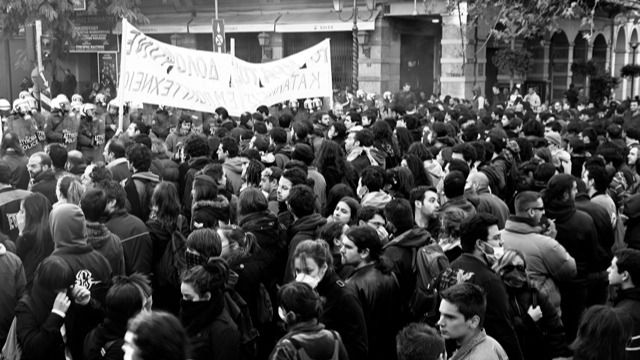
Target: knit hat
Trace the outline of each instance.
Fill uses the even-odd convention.
[[[87,245],[87,233],[84,215],[80,207],[74,204],[65,204],[67,203],[54,206],[50,214],[49,223],[53,239],[55,244],[55,248],[61,248]]]
[[[560,135],[556,133],[552,132],[545,134],[545,138],[549,144],[553,144],[559,147],[563,146],[562,145],[562,141]]]
[[[306,144],[296,144],[294,149],[292,153],[292,160],[300,160],[308,166],[314,161],[314,156],[312,148]]]

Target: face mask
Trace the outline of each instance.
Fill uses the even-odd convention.
[[[496,263],[504,254],[504,248],[500,246],[501,247],[494,247],[488,244],[484,244],[484,248],[482,251],[487,259],[487,260],[491,266],[492,265]]]
[[[281,307],[278,307],[278,314],[282,321],[286,322],[286,314],[285,310]]]
[[[316,288],[321,279],[319,277],[315,277],[307,274],[301,273],[297,275],[296,276],[295,280],[299,282],[303,282],[309,285],[314,289]]]
[[[508,287],[513,288],[520,288],[524,287],[527,282],[526,272],[518,269],[514,269],[510,271],[505,273],[504,273],[502,277],[503,281]]]
[[[384,226],[379,226],[376,230],[377,233],[381,241],[384,243],[388,242],[389,236],[389,234],[387,230]]]
[[[25,222],[25,214],[21,212],[18,212],[16,217],[17,219],[17,225],[20,232],[21,232],[24,230]]]
[[[188,269],[198,265],[203,265],[204,263],[204,258],[200,255],[189,251],[185,251],[185,260],[187,268]]]
[[[357,196],[361,199],[368,193],[368,189],[360,184],[359,184],[357,188]]]

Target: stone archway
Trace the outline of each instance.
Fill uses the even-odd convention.
[[[592,60],[594,64],[595,64],[599,71],[605,71],[607,64],[607,47],[608,47],[606,39],[603,34],[598,34],[595,38],[593,43],[592,56]]]
[[[614,75],[612,76],[620,77],[620,72],[621,68],[625,65],[626,59],[626,51],[627,47],[626,34],[623,26],[618,31],[615,47],[614,54],[614,65],[613,63]],[[623,99],[626,92],[627,80],[623,78],[621,83],[615,91],[616,99],[621,100]]]
[[[588,49],[589,45],[587,40],[580,31],[574,40],[573,57],[573,63],[586,63],[588,58]],[[575,85],[576,89],[586,86],[586,75],[577,73],[572,73],[572,83]]]
[[[560,30],[553,35],[551,39],[550,50],[549,54],[550,58],[549,65],[549,72],[551,76],[551,100],[561,99],[568,86],[567,82],[569,73],[569,50],[570,46],[569,41],[564,31]]]

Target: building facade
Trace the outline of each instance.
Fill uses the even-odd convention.
[[[353,63],[356,58],[358,87],[368,92],[398,91],[404,83],[409,83],[414,91],[471,98],[474,86],[488,93],[494,83],[506,88],[515,80],[508,74],[501,73],[490,59],[502,45],[486,40],[489,31],[481,25],[469,24],[465,2],[455,9],[448,9],[446,0],[425,0],[417,1],[389,0],[370,9],[362,2],[358,2],[357,38],[359,46],[354,46],[353,35],[352,2],[344,3],[342,13],[337,13],[329,1],[297,0],[218,0],[218,17],[224,20],[227,50],[249,62],[269,61],[287,56],[317,43],[326,38],[331,39],[331,47],[334,89],[341,90],[353,85]],[[571,63],[591,60],[618,77],[622,66],[640,61],[631,46],[640,34],[639,20],[622,16],[607,17],[603,15],[596,18],[593,36],[587,38],[579,21],[563,21],[558,32],[538,41],[516,42],[515,48],[528,49],[532,54],[532,67],[525,78],[516,76],[515,81],[537,87],[544,100],[559,99],[571,83],[588,88],[590,79],[571,72]],[[140,30],[161,41],[188,48],[213,51],[212,20],[215,16],[212,0],[191,0],[188,7],[161,0],[144,0],[142,9],[150,23],[136,25]],[[59,69],[70,69],[77,79],[81,91],[100,79],[100,53],[70,53]],[[631,89],[631,79],[623,79],[615,94],[617,100],[640,93],[640,78],[634,82],[635,89]],[[0,59],[0,71],[7,72],[6,66],[14,60],[15,44],[4,42],[9,53],[6,60]],[[0,96],[15,97],[15,85],[1,85]],[[120,33],[120,25],[115,25],[114,33]]]

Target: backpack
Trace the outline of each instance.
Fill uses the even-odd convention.
[[[438,284],[438,278],[450,266],[449,261],[440,245],[433,243],[414,249],[414,258],[412,268],[416,276],[416,282],[414,290],[409,300],[409,309],[411,317],[416,320],[424,321],[438,317],[439,313],[438,309],[439,305]]]
[[[184,220],[184,216],[180,215],[176,224],[176,228],[172,233],[170,241],[167,244],[157,265],[156,277],[160,285],[169,285],[179,290],[181,284],[180,275],[186,267],[185,250],[186,252],[186,240],[181,231]]]
[[[317,360],[311,358],[307,353],[301,343],[292,336],[288,340],[292,343],[296,350],[296,354],[295,359],[298,360]],[[337,335],[335,331],[330,330],[331,333],[335,342],[334,351],[330,359],[326,360],[339,360],[339,350],[340,340]]]
[[[241,359],[244,360],[251,360],[257,358],[258,352],[257,342],[260,334],[254,326],[247,303],[235,289],[227,289],[225,292],[225,307],[238,328],[240,335]]]
[[[17,329],[17,322],[15,316],[9,330],[7,334],[6,340],[1,350],[0,357],[1,360],[20,360],[22,354],[21,347],[18,342]]]

